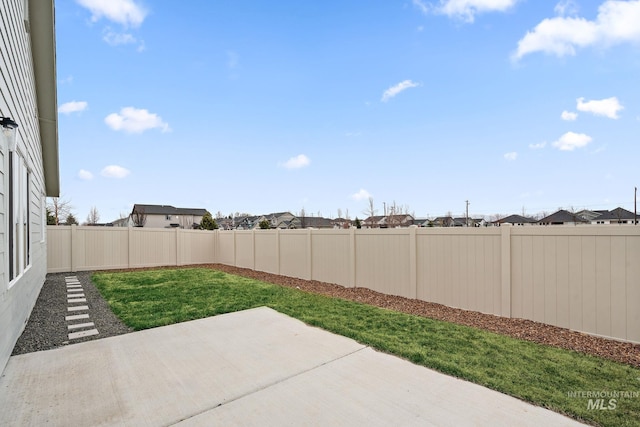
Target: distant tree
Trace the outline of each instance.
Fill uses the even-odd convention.
[[[302,229],[306,228],[306,213],[304,208],[302,208],[299,215],[300,221],[300,226]]]
[[[373,197],[369,197],[368,200],[368,205],[367,209],[365,209],[364,213],[368,218],[372,218],[376,215],[377,211],[374,207],[374,201]],[[369,227],[373,229],[373,221],[371,220],[370,224],[369,222]]]
[[[51,213],[54,220],[52,225],[57,225],[61,224],[63,219],[66,218],[73,208],[70,201],[66,199],[62,197],[56,197],[50,198],[47,208]]]
[[[342,209],[338,208],[337,213],[337,218],[342,218]]]
[[[100,215],[96,207],[94,205],[90,210],[86,220],[87,225],[94,225],[98,224],[100,219]]]
[[[56,225],[56,220],[49,207],[46,208],[47,220],[47,225]]]
[[[362,227],[361,222],[357,216],[355,219],[355,225],[357,229],[361,229]]]
[[[140,207],[136,207],[133,211],[131,215],[131,219],[135,227],[144,227],[146,223],[147,217],[146,213],[144,208]]]
[[[203,216],[200,224],[200,228],[206,230],[214,230],[219,228],[217,222],[213,218],[210,212],[207,211]]]
[[[65,225],[78,225],[79,223],[75,217],[72,213],[69,213],[66,218],[65,221]]]
[[[259,222],[259,228],[262,229],[270,229],[270,224],[269,220],[265,219],[264,219]]]

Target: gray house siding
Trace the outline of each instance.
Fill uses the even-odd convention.
[[[23,330],[46,277],[46,196],[57,196],[59,189],[57,153],[57,136],[55,74],[50,75],[55,68],[55,41],[53,23],[53,1],[47,0],[36,2],[29,11],[29,2],[24,0],[3,0],[0,4],[0,110],[1,116],[10,117],[19,124],[17,131],[17,146],[14,153],[10,153],[4,135],[0,135],[0,372],[4,369],[15,344]],[[11,188],[10,165],[11,155],[25,178],[18,196],[16,187]],[[14,204],[19,204],[20,215],[15,215],[16,221],[10,225],[10,195],[13,191]],[[35,51],[47,52],[50,63],[42,63],[42,55]],[[49,178],[45,180],[45,161],[49,169]],[[21,233],[17,244],[11,234]],[[45,81],[37,81],[36,75],[39,71]],[[11,258],[17,261],[10,268]],[[14,249],[20,253],[12,257]],[[43,155],[43,148],[49,154]],[[45,94],[37,93],[41,89]],[[10,273],[13,269],[13,279]]]

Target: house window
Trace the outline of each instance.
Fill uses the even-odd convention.
[[[30,180],[31,176],[23,158],[15,152],[11,152],[9,162],[9,265],[9,280],[10,282],[22,274],[30,264],[29,207]]]
[[[165,218],[167,220],[171,220],[171,215],[166,215]]]

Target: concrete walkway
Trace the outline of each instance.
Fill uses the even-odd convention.
[[[171,425],[190,426],[233,425],[262,426],[390,426],[464,426],[471,425],[512,426],[577,426],[581,424],[563,416],[491,390],[435,372],[390,355],[377,352],[352,340],[315,328],[267,308],[258,308],[74,345],[62,348],[11,357],[0,381],[0,425],[98,426],[103,425],[152,426]]]

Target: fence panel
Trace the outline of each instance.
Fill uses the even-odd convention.
[[[529,319],[582,332],[636,342],[640,342],[640,272],[638,267],[640,256],[640,231],[634,227],[608,226],[559,227],[527,227],[517,228],[512,231],[512,316]]]
[[[379,229],[377,230],[360,230],[355,236],[355,264],[356,286],[367,288],[383,293],[411,298],[415,298],[415,289],[411,285],[409,264],[410,242],[410,229]]]
[[[426,229],[417,231],[417,298],[423,300],[459,308],[500,315],[502,307],[501,300],[501,265],[500,228],[464,229],[442,228],[444,229]]]
[[[280,240],[279,251],[280,261],[280,274],[285,276],[306,279],[311,279],[310,270],[311,272],[310,259],[310,244],[311,234],[306,230],[283,230],[279,232]]]
[[[338,284],[347,287],[353,286],[351,283],[351,239],[353,234],[342,230],[313,230],[312,237],[311,251],[312,269],[312,279],[328,283]]]
[[[64,272],[68,272],[72,271],[72,257],[71,226],[59,226],[57,227],[47,227],[47,271],[51,273]]]
[[[235,231],[235,264],[237,267],[253,269],[255,268],[254,257],[254,240],[253,242],[254,231]]]
[[[274,274],[280,274],[279,257],[279,230],[256,230],[255,235],[255,270],[262,271]]]

